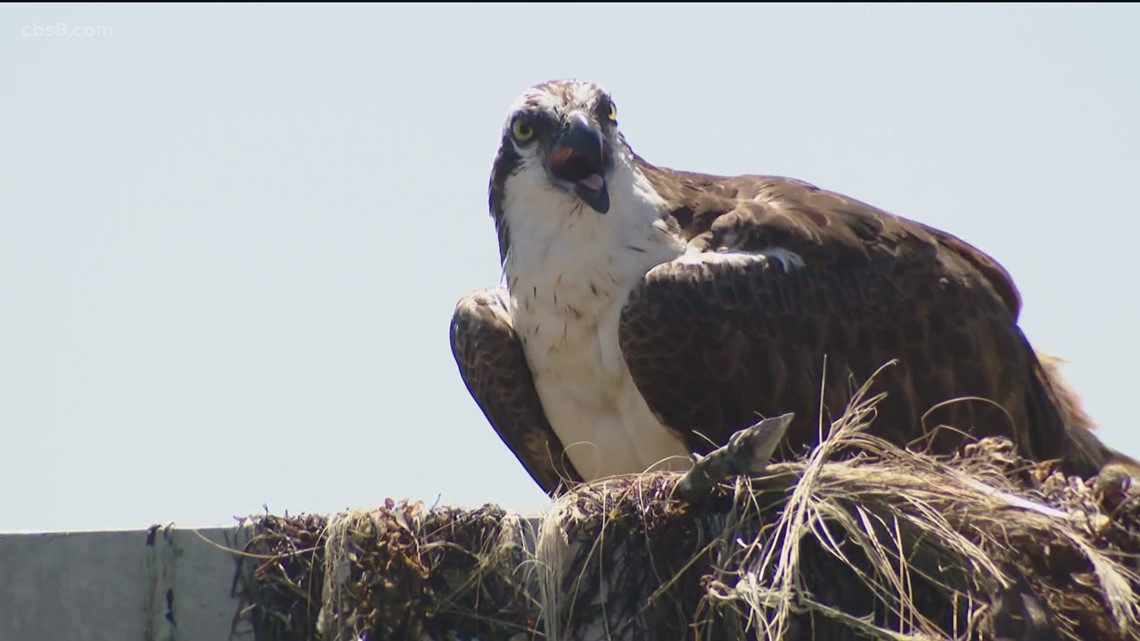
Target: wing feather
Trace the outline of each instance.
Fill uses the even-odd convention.
[[[634,290],[623,310],[619,338],[633,378],[652,409],[665,424],[686,434],[689,446],[701,453],[759,417],[794,411],[797,417],[787,435],[793,451],[815,443],[821,419],[825,424],[844,410],[855,389],[890,359],[899,362],[876,381],[876,391],[888,392],[871,429],[898,444],[922,440],[934,452],[950,452],[962,444],[962,434],[1008,436],[1026,455],[1040,459],[1068,457],[1072,469],[1092,473],[1104,462],[1100,452],[1074,447],[1041,366],[1016,323],[1020,303],[1014,283],[995,260],[953,236],[793,179],[767,177],[719,178],[642,166],[671,208],[691,251],[682,259],[655,267]],[[970,396],[988,400],[951,402],[930,413],[936,405]],[[923,430],[945,425],[954,430]]]
[[[562,443],[551,427],[542,408],[520,341],[511,323],[506,290],[501,288],[476,293],[461,299],[457,305],[451,324],[451,347],[464,383],[497,433],[540,487],[549,494],[554,494],[564,481],[577,482],[581,479],[564,453]]]

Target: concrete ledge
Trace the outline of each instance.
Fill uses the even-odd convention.
[[[0,534],[0,639],[7,641],[46,641],[57,638],[72,641],[224,641],[231,638],[231,628],[238,603],[231,593],[236,569],[235,559],[224,547],[241,548],[250,536],[246,528],[183,528],[156,525],[149,530],[58,533]],[[253,639],[251,630],[238,628],[233,639]]]

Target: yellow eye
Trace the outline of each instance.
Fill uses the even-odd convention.
[[[512,133],[515,139],[521,142],[525,142],[532,138],[535,132],[533,126],[524,119],[520,118],[515,120],[512,126]]]
[[[615,103],[611,102],[609,103],[608,116],[609,120],[616,122],[616,108]]]

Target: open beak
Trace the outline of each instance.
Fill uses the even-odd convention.
[[[579,117],[562,130],[548,156],[547,171],[554,183],[571,191],[598,213],[605,214],[609,211],[610,201],[607,186],[607,179],[612,162],[611,149],[599,129]]]

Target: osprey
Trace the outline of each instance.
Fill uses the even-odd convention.
[[[532,87],[510,105],[488,190],[507,287],[478,292],[459,300],[451,325],[451,345],[464,382],[496,431],[542,488],[552,494],[561,482],[689,466],[692,453],[707,453],[759,417],[796,412],[782,448],[790,455],[817,442],[821,427],[844,411],[858,385],[891,360],[898,361],[875,380],[876,390],[886,392],[870,430],[900,445],[916,444],[937,454],[951,452],[969,438],[998,435],[1011,438],[1024,456],[1039,460],[1060,459],[1065,470],[1090,476],[1115,455],[1089,432],[1090,423],[1048,363],[1042,363],[1018,327],[1019,295],[1007,271],[986,254],[949,234],[791,178],[756,176],[722,177],[656,167],[635,154],[619,130],[615,102],[599,85],[576,81],[552,81]]]

